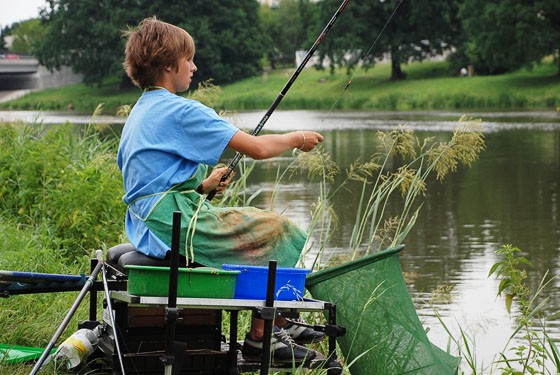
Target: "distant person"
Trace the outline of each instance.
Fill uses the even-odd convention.
[[[187,90],[198,67],[194,64],[195,47],[193,39],[187,31],[152,17],[142,21],[136,29],[127,32],[124,66],[129,77],[143,92],[131,112],[123,128],[118,151],[117,161],[123,177],[125,193],[123,199],[128,206],[125,222],[126,236],[139,252],[151,257],[162,258],[169,256],[171,245],[172,213],[180,210],[182,215],[181,253],[191,261],[207,266],[220,267],[225,263],[238,264],[267,265],[269,260],[276,259],[279,266],[295,267],[306,240],[306,233],[286,218],[274,212],[248,207],[226,208],[215,207],[205,199],[205,195],[213,190],[224,191],[232,177],[220,182],[228,167],[216,168],[207,176],[207,165],[215,166],[227,147],[256,159],[265,159],[277,156],[295,147],[307,153],[324,140],[322,135],[312,131],[297,131],[288,133],[253,136],[241,131],[199,102],[176,95]],[[276,328],[273,340],[274,360],[290,362],[314,358],[315,352],[290,340],[319,341],[325,334],[278,319],[276,325],[285,327],[286,331]],[[243,348],[243,356],[253,359],[261,356],[264,321],[254,319]]]

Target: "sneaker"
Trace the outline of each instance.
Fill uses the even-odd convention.
[[[308,363],[315,358],[316,352],[303,346],[296,344],[285,330],[274,327],[274,331],[271,340],[272,364],[297,363],[295,364]],[[255,340],[251,339],[249,334],[247,334],[242,348],[242,355],[245,360],[253,362],[260,362],[262,357],[263,339]]]
[[[324,332],[316,331],[314,329],[298,324],[299,320],[297,321],[289,321],[283,328],[297,344],[308,344],[315,343],[325,340],[326,336]]]

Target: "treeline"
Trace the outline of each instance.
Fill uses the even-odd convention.
[[[14,35],[14,47],[30,50],[44,66],[54,69],[66,64],[83,74],[85,83],[97,84],[107,77],[122,73],[123,41],[122,32],[128,27],[133,27],[143,18],[154,15],[160,19],[187,29],[195,38],[197,45],[196,64],[201,68],[197,74],[198,81],[211,79],[219,85],[255,75],[265,66],[293,65],[296,50],[307,50],[340,4],[340,0],[281,0],[276,7],[261,6],[257,0],[192,0],[187,2],[172,0],[94,0],[49,0],[41,13],[40,23],[13,25],[2,32]],[[368,69],[381,59],[391,59],[391,80],[405,79],[404,64],[446,54],[452,73],[471,65],[478,74],[500,74],[539,63],[543,57],[553,55],[560,71],[560,2],[547,0],[387,0],[383,1],[351,0],[319,50],[317,55],[332,68],[344,66],[351,71],[358,63]]]

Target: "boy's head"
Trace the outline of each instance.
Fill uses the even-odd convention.
[[[144,89],[154,84],[165,67],[178,68],[177,64],[180,58],[186,57],[191,60],[194,56],[195,48],[193,39],[187,31],[176,26],[157,20],[154,16],[141,21],[137,28],[124,33],[128,38],[125,48],[125,59],[123,64],[127,74],[138,87]]]

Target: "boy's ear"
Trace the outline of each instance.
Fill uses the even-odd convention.
[[[165,66],[164,69],[165,71],[170,72],[172,68],[171,66]]]

